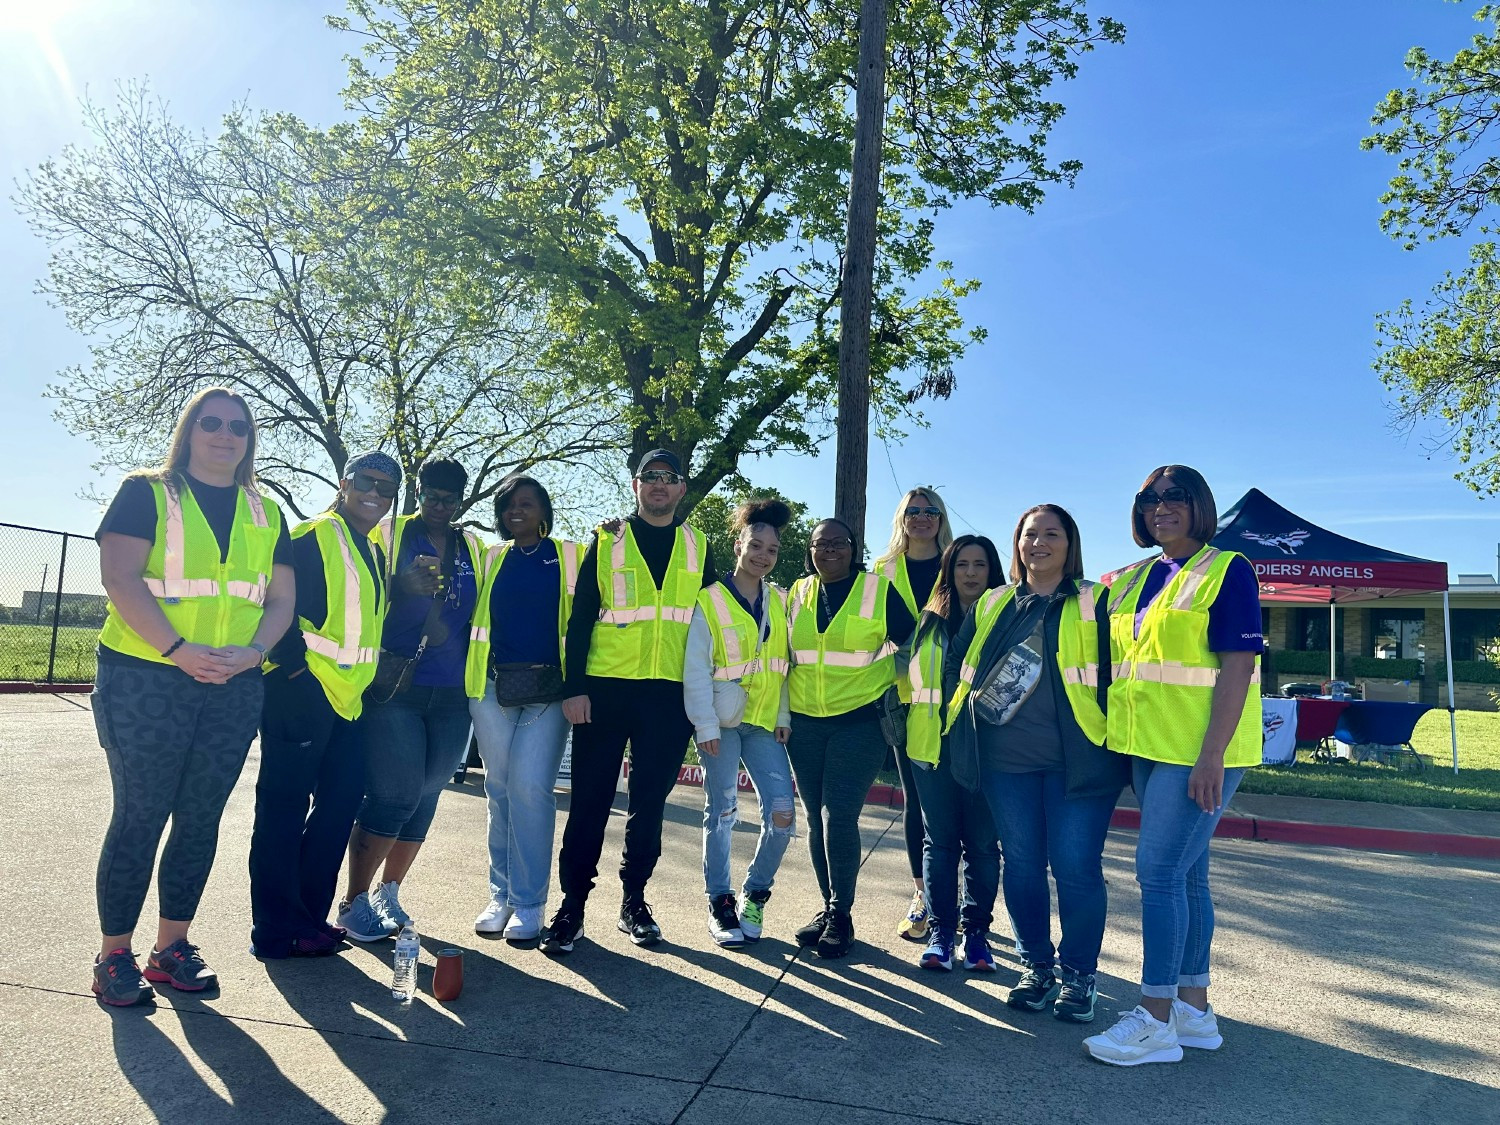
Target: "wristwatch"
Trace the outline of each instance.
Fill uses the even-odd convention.
[[[258,642],[252,640],[248,646],[254,650],[264,659],[267,655],[268,651],[266,647]]]

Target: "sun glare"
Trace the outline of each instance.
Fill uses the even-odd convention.
[[[83,6],[87,0],[0,0],[0,48],[6,51],[8,60],[13,66],[17,57],[34,52],[50,72],[62,91],[71,97],[73,90],[69,69],[52,31],[59,22]]]

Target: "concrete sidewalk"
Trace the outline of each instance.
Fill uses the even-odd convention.
[[[612,819],[601,878],[577,952],[562,960],[473,935],[472,919],[485,900],[485,809],[478,777],[445,793],[432,834],[403,895],[424,933],[423,993],[408,1007],[389,999],[390,943],[351,949],[332,959],[261,964],[248,955],[246,851],[253,807],[254,753],[225,813],[219,858],[193,936],[222,977],[222,995],[195,998],[168,992],[152,1010],[105,1010],[88,993],[88,967],[95,945],[92,874],[109,806],[108,779],[85,700],[52,699],[45,706],[0,699],[0,828],[7,907],[0,928],[10,954],[0,972],[0,1122],[433,1121],[637,1122],[894,1125],[900,1122],[1114,1122],[1142,1114],[1164,1122],[1430,1122],[1493,1120],[1500,1087],[1490,1014],[1500,1007],[1500,863],[1222,840],[1215,845],[1217,1006],[1227,1045],[1171,1065],[1123,1071],[1087,1061],[1078,1045],[1086,1030],[1003,1006],[1017,970],[1003,917],[994,924],[1002,971],[989,978],[918,971],[917,948],[893,935],[912,885],[895,812],[871,807],[862,821],[865,857],[855,918],[860,940],[848,961],[823,963],[790,945],[790,932],[818,908],[804,845],[793,845],[769,905],[766,940],[743,952],[718,950],[706,934],[699,852],[701,793],[682,786],[671,797],[663,858],[649,892],[668,940],[655,950],[638,950],[613,928],[623,815]],[[1140,947],[1132,833],[1115,831],[1104,858],[1114,900],[1101,963],[1101,1028],[1135,1002]],[[451,944],[467,950],[464,995],[443,1005],[429,995],[431,951]],[[753,802],[745,802],[734,857],[741,872],[754,844]]]

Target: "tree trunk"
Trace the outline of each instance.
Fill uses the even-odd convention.
[[[851,528],[856,544],[856,559],[864,539],[868,461],[870,336],[885,97],[886,0],[861,0],[855,135],[847,234],[841,289],[838,420],[837,425],[835,514]]]

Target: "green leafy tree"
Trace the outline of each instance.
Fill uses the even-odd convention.
[[[351,0],[351,17],[333,22],[366,38],[366,61],[353,63],[349,97],[371,115],[372,137],[431,183],[448,184],[447,221],[468,272],[518,273],[549,292],[554,361],[581,387],[602,379],[621,390],[632,456],[664,444],[693,465],[688,509],[737,471],[742,457],[788,450],[815,452],[834,418],[840,273],[852,140],[858,3],[751,0]],[[1123,39],[1118,22],[1088,17],[1083,0],[915,0],[892,7],[884,182],[871,369],[875,426],[893,433],[921,397],[951,393],[954,363],[984,330],[964,328],[958,303],[977,283],[954,278],[932,250],[935,216],[958,197],[1032,209],[1050,186],[1072,183],[1081,165],[1049,158],[1046,143],[1064,108],[1048,94],[1097,43]]]
[[[1500,118],[1500,7],[1484,6],[1474,16],[1487,27],[1450,60],[1436,58],[1418,46],[1405,59],[1415,84],[1388,93],[1371,120],[1377,131],[1362,142],[1365,149],[1377,149],[1398,158],[1398,170],[1383,196],[1382,227],[1409,250],[1423,241],[1476,235],[1465,270],[1449,271],[1420,304],[1409,300],[1377,317],[1378,353],[1374,366],[1384,384],[1394,393],[1396,420],[1407,426],[1436,421],[1444,427],[1441,443],[1451,447],[1462,467],[1455,477],[1483,495],[1500,493],[1500,263],[1494,238],[1497,206],[1500,202],[1500,136],[1494,129]]]
[[[182,404],[205,385],[226,384],[245,395],[258,418],[261,479],[299,515],[326,504],[350,454],[375,445],[394,453],[407,471],[405,510],[415,505],[415,466],[433,453],[456,457],[469,469],[476,522],[487,522],[485,501],[507,473],[526,469],[585,488],[601,454],[623,440],[617,410],[596,386],[588,396],[566,388],[539,361],[553,337],[536,310],[538,294],[517,279],[475,281],[437,250],[447,233],[427,223],[418,182],[387,156],[363,148],[349,126],[324,134],[291,119],[231,113],[217,139],[182,129],[137,86],[112,110],[84,107],[93,144],[69,148],[28,175],[18,195],[19,207],[52,250],[44,290],[90,340],[91,366],[67,369],[49,389],[60,421],[101,448],[105,464],[125,469],[159,460]],[[396,194],[407,203],[398,212],[384,206]]]
[[[734,567],[731,526],[734,512],[741,503],[753,499],[780,499],[787,503],[793,518],[782,531],[777,565],[768,577],[771,582],[786,588],[803,575],[805,558],[816,521],[808,515],[808,505],[789,498],[774,488],[751,486],[740,477],[702,498],[692,516],[692,523],[708,537],[717,566],[725,573]]]

